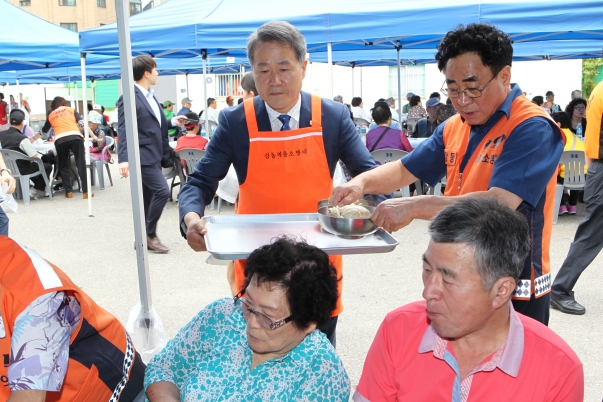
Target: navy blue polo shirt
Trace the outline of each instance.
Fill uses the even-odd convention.
[[[511,133],[505,143],[503,151],[496,162],[487,188],[496,187],[504,189],[518,196],[533,208],[537,205],[558,164],[564,145],[560,132],[552,120],[540,116],[530,118],[519,124]],[[436,128],[432,136],[423,142],[412,152],[401,159],[402,163],[411,174],[431,185],[436,185],[446,174],[443,138],[443,133],[447,120]],[[518,85],[512,83],[512,89],[504,101],[484,124],[471,127],[468,147],[461,165],[461,173],[468,161],[485,136],[503,116],[509,117],[513,100],[519,96],[523,96],[522,91]]]

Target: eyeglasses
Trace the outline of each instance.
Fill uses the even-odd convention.
[[[458,98],[462,92],[466,97],[473,98],[477,98],[481,97],[483,92],[487,87],[493,80],[499,72],[498,70],[493,76],[483,87],[471,88],[467,88],[461,91],[455,88],[442,87],[441,90],[447,97],[452,98]],[[447,82],[445,80],[444,84]]]
[[[577,106],[573,109],[578,110],[585,110],[585,106]]]
[[[292,316],[273,322],[269,317],[262,313],[254,310],[240,297],[242,292],[233,298],[233,299],[236,306],[241,308],[244,316],[246,319],[250,319],[251,314],[255,315],[257,321],[264,329],[273,330],[281,327],[292,320]]]

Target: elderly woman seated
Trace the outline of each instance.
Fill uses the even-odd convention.
[[[165,349],[152,359],[145,374],[146,395],[150,401],[308,401],[312,400],[335,401],[349,401],[350,381],[341,361],[324,334],[317,329],[326,326],[337,301],[337,282],[335,269],[324,252],[307,244],[280,238],[272,244],[257,249],[249,256],[245,270],[246,288],[233,299],[221,299],[206,307],[169,342]]]

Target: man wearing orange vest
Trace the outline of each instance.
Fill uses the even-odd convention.
[[[242,104],[223,110],[220,115],[219,124],[208,145],[205,156],[201,159],[183,187],[179,197],[179,207],[182,232],[195,252],[206,250],[204,237],[206,230],[202,219],[204,209],[214,197],[219,181],[225,177],[231,164],[236,171],[240,186],[237,213],[246,214],[291,213],[316,213],[318,200],[329,198],[332,190],[332,178],[337,162],[341,159],[353,175],[375,168],[374,161],[358,135],[345,105],[300,91],[307,66],[305,38],[294,26],[282,21],[272,21],[265,24],[250,36],[247,43],[247,54],[250,59],[259,96],[245,100]],[[343,309],[340,299],[333,318],[325,331],[330,341],[335,345],[335,329],[337,318]],[[235,282],[238,290],[244,289],[244,261],[235,261]],[[332,256],[331,260],[342,277],[342,256]],[[339,290],[341,295],[341,280]]]
[[[415,219],[430,219],[446,206],[454,202],[460,197],[495,197],[525,216],[530,226],[532,245],[513,298],[514,309],[547,325],[551,286],[549,248],[552,226],[557,166],[562,152],[565,138],[562,132],[543,110],[527,101],[518,85],[511,84],[512,44],[508,35],[487,24],[471,24],[449,32],[441,42],[436,57],[438,67],[445,75],[443,93],[448,95],[458,113],[437,127],[432,136],[399,162],[386,164],[370,172],[361,175],[334,190],[330,202],[341,205],[353,202],[363,193],[386,193],[414,182],[419,179],[433,186],[446,176],[445,196],[424,196],[387,200],[376,209],[371,219],[377,224],[390,231],[399,230]]]
[[[603,240],[600,234],[601,223],[603,219],[603,200],[601,196],[603,192],[603,80],[593,90],[588,100],[586,116],[588,122],[585,139],[585,153],[588,167],[588,173],[584,191],[584,200],[586,204],[586,215],[583,221],[579,224],[566,258],[553,282],[552,291],[551,307],[565,313],[579,315],[585,314],[586,308],[575,300],[573,289],[580,276],[598,255],[603,247]]]
[[[135,349],[125,329],[116,318],[97,305],[58,268],[33,251],[4,236],[0,236],[0,349],[4,362],[0,369],[0,400],[12,402],[23,401],[33,402],[42,401],[78,402],[91,401],[130,402],[142,391],[145,366]]]

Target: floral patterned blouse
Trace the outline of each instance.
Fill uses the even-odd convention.
[[[47,293],[34,300],[15,320],[11,344],[10,364],[8,368],[8,385],[12,391],[33,390],[60,391],[68,365],[70,338],[72,331],[78,328],[80,321],[80,306],[75,297],[60,291]],[[4,327],[0,316],[0,336],[4,336]]]
[[[220,299],[204,309],[171,340],[164,349],[149,362],[145,375],[145,390],[150,384],[160,381],[173,382],[180,390],[181,401],[348,401],[350,396],[350,381],[341,361],[324,334],[319,331],[314,331],[284,357],[267,361],[250,370],[252,355],[246,336],[246,322],[239,307],[235,306],[232,299]]]
[[[421,106],[416,105],[418,106],[415,106],[411,107],[408,113],[407,118],[419,118],[419,119],[428,117],[428,114],[425,109]]]

